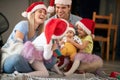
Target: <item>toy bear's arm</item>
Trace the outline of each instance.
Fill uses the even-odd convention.
[[[81,39],[77,36],[75,35],[73,38],[77,43],[82,44],[82,43]]]

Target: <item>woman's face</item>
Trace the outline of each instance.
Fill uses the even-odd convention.
[[[60,18],[65,19],[69,19],[69,16],[71,7],[67,5],[57,4],[56,4],[55,8],[57,17]]]
[[[45,9],[39,9],[35,11],[35,14],[34,19],[36,24],[38,25],[43,24],[46,19],[47,13]]]

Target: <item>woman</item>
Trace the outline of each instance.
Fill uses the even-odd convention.
[[[12,72],[17,71],[23,73],[27,73],[29,74],[27,75],[32,75],[38,76],[38,74],[36,75],[35,72],[32,72],[33,70],[29,64],[20,54],[20,50],[14,54],[12,53],[6,53],[4,52],[4,48],[9,48],[10,43],[11,43],[10,41],[14,42],[12,43],[21,42],[23,44],[27,41],[32,41],[42,32],[44,21],[46,20],[47,10],[47,9],[43,2],[36,2],[32,4],[26,9],[26,11],[22,13],[22,16],[27,18],[27,20],[23,20],[18,23],[13,30],[4,46],[2,48],[3,53],[2,54],[2,71],[6,73],[14,73]],[[43,75],[40,75],[46,77],[49,75],[47,70],[45,71],[43,71]],[[40,69],[36,67],[36,68],[33,69],[38,70]],[[22,48],[24,46],[21,46],[21,50]],[[29,71],[31,73],[28,73]],[[36,62],[35,64],[37,64]],[[39,65],[39,62],[38,63]],[[44,74],[45,73],[47,74]]]

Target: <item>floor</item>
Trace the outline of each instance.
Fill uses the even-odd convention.
[[[103,69],[106,73],[110,74],[112,72],[120,72],[120,60],[115,60],[117,61],[107,61],[109,62],[104,61],[104,64]]]
[[[96,79],[96,78],[93,74],[87,73],[85,75],[81,74],[74,74],[70,76],[65,76],[67,77],[59,75],[55,73],[49,73],[52,75],[48,78],[34,78],[30,79],[26,78],[28,79],[23,79],[23,77],[18,76],[20,77],[14,77],[14,78],[10,76],[12,75],[8,76],[4,77],[6,76],[3,77],[2,75],[1,80],[17,80],[15,79],[20,80],[84,80],[82,79],[87,80],[118,80],[116,79],[111,78],[113,79],[109,78],[111,79],[106,78],[108,79],[104,78],[106,79],[102,78],[100,79]],[[120,72],[120,61],[116,60],[117,61],[112,62],[114,61],[110,61],[108,62],[104,61],[104,64],[103,69],[108,75],[109,76],[111,72]],[[90,79],[90,78],[94,78],[95,79]]]

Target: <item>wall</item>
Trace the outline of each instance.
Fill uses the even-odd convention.
[[[120,48],[120,44],[119,46],[120,42],[120,37],[119,39],[120,35],[120,0],[101,0],[101,4],[99,13],[101,14],[105,14],[112,13],[113,15],[113,24],[119,25],[118,26],[118,31],[117,36],[117,40],[116,53],[116,59],[120,59],[119,56],[120,58],[120,50],[119,52]],[[114,40],[113,37],[112,40]],[[112,36],[113,36],[113,35],[112,34]],[[111,44],[112,44],[112,43],[111,42]]]
[[[119,39],[120,35],[120,0],[115,0],[117,1],[117,5],[116,18],[116,22],[118,25],[118,33],[117,44],[117,48],[116,51],[117,49],[116,58],[118,58],[120,61],[120,37]]]
[[[28,0],[11,0],[13,1],[9,0],[0,0],[0,12],[4,14],[7,18],[9,22],[9,26],[10,24],[8,31],[6,31],[5,34],[4,32],[2,36],[3,38],[4,43],[7,39],[12,30],[16,24],[17,23],[22,19],[24,19],[21,15],[22,12],[27,8],[28,4]]]

